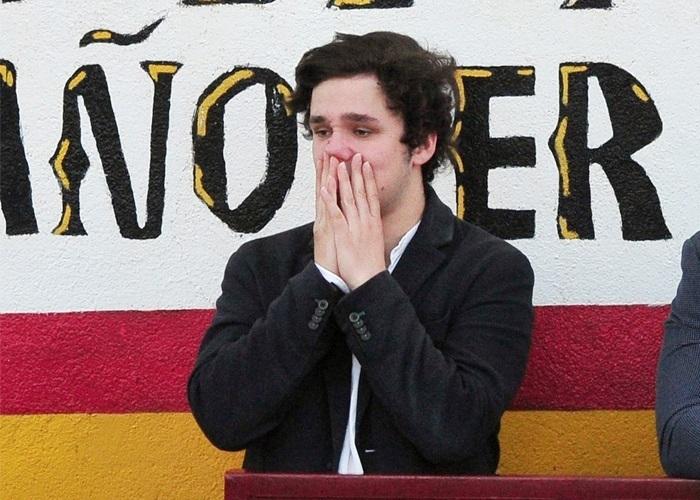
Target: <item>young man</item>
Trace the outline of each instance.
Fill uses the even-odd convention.
[[[315,223],[245,244],[231,257],[226,270],[214,320],[206,334],[189,385],[189,400],[195,417],[210,441],[224,450],[246,449],[244,468],[254,471],[288,471],[357,473],[490,474],[498,467],[500,419],[522,380],[530,342],[533,276],[528,260],[512,246],[455,217],[428,185],[448,146],[451,125],[453,60],[424,50],[411,38],[393,33],[372,33],[362,36],[338,35],[333,42],[305,53],[297,68],[294,102],[312,138],[316,175],[316,216]]]

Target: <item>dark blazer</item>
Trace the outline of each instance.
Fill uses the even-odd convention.
[[[674,476],[700,479],[700,231],[684,243],[681,262],[682,276],[676,296],[672,303],[670,315],[665,325],[665,335],[658,366],[656,392],[656,425],[659,442],[661,463],[668,474]]]
[[[336,472],[348,418],[352,351],[362,365],[358,401],[356,442],[365,473],[476,474],[494,473],[499,459],[498,435],[501,416],[515,394],[524,373],[531,335],[533,274],[527,259],[515,247],[456,217],[428,187],[426,208],[421,224],[392,275],[384,271],[346,295],[324,280],[313,263],[312,224],[242,245],[228,262],[214,320],[206,333],[189,384],[189,400],[195,418],[208,438],[218,447],[227,450],[247,449],[244,468],[254,471]]]

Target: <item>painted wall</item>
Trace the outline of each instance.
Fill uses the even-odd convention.
[[[459,214],[510,240],[529,256],[536,273],[534,345],[525,383],[503,424],[501,474],[660,475],[653,425],[654,373],[664,320],[680,274],[678,263],[682,241],[700,227],[700,162],[696,146],[700,120],[698,56],[700,5],[689,1],[672,5],[654,0],[340,0],[52,2],[2,0],[0,7],[0,261],[3,267],[0,294],[0,491],[9,498],[219,498],[225,469],[239,467],[243,455],[216,452],[200,434],[188,412],[184,388],[201,335],[208,322],[228,255],[245,242],[313,219],[311,146],[299,133],[285,105],[297,60],[305,50],[330,40],[334,32],[400,31],[456,56],[459,93],[450,166],[433,182],[439,194]]]

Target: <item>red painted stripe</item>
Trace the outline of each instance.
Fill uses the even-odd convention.
[[[187,411],[185,386],[202,334],[211,318],[211,310],[187,310],[183,311],[135,311],[33,314],[0,314],[0,414],[168,412]],[[537,308],[532,353],[524,384],[514,404],[516,409],[635,409],[652,408],[654,399],[654,375],[664,320],[668,313],[668,307],[637,306],[550,306]]]
[[[211,319],[212,310],[187,310],[183,311],[136,311],[0,315],[0,360],[2,372],[0,378],[0,414],[67,413],[108,413],[178,411],[189,411],[186,399],[186,381],[204,330]]]
[[[655,372],[663,334],[663,324],[669,313],[669,306],[630,305],[626,306],[552,306],[536,308],[532,347],[524,382],[512,406],[517,409],[557,409],[564,410],[587,409],[649,409],[654,407],[655,395]]]

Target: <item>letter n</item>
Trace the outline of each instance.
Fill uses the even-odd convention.
[[[173,62],[145,62],[140,65],[147,72],[154,84],[154,96],[151,127],[150,162],[147,198],[147,215],[144,227],[139,226],[131,182],[121,146],[119,133],[104,72],[98,64],[80,67],[67,82],[64,91],[63,114],[63,131],[55,153],[50,161],[62,191],[63,205],[63,215],[53,234],[68,235],[86,234],[80,215],[80,185],[89,167],[89,161],[81,142],[81,126],[78,105],[78,96],[83,98],[110,193],[116,221],[122,236],[133,239],[145,239],[160,236],[163,216],[166,144],[169,127],[169,115],[170,99],[173,77],[181,65]]]

